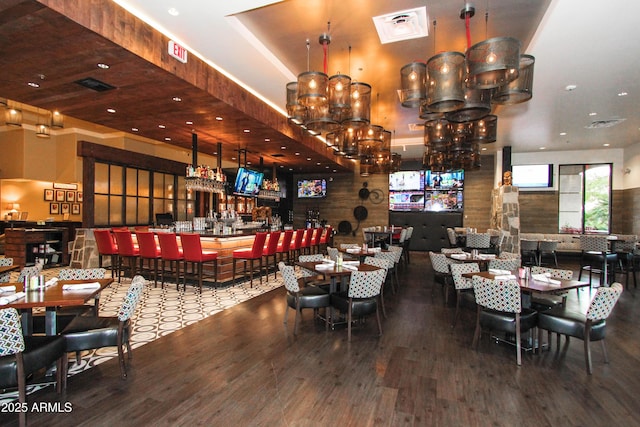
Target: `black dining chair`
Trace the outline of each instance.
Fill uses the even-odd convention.
[[[294,267],[287,265],[282,261],[279,261],[278,267],[282,275],[285,287],[287,291],[286,298],[286,305],[284,315],[284,324],[287,325],[288,312],[288,308],[294,309],[296,313],[294,324],[294,335],[297,335],[298,327],[302,309],[307,308],[312,308],[317,318],[320,308],[328,308],[330,305],[330,295],[326,290],[320,287],[312,286],[301,286],[300,282],[296,277]],[[326,319],[325,329],[328,329],[329,319],[328,313]]]
[[[61,336],[23,336],[21,324],[17,310],[13,308],[0,309],[0,389],[18,387],[18,401],[21,405],[26,405],[26,386],[27,378],[41,369],[47,368],[55,362],[57,364],[56,377],[57,393],[66,389],[67,359],[65,348],[65,339]],[[19,422],[20,426],[26,425],[26,411],[19,411]]]

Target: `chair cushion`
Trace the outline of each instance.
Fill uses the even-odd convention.
[[[300,300],[300,308],[315,308],[328,307],[330,304],[330,296],[326,291],[318,287],[309,286],[301,289],[298,297]],[[296,296],[290,293],[287,293],[287,303],[289,307],[294,308],[296,307]]]
[[[235,250],[232,252],[233,258],[248,258],[246,259],[254,258],[258,258],[261,256],[254,256],[252,248],[247,248],[243,249],[239,249]]]
[[[372,297],[370,298],[352,298],[352,317],[356,317],[376,312],[377,306],[377,297]],[[347,291],[342,292],[331,295],[331,305],[343,313],[347,313],[349,306],[349,299]]]
[[[24,336],[25,348],[23,356],[25,371],[26,376],[40,369],[47,367],[61,357],[65,352],[65,341],[63,337],[59,336]],[[0,357],[0,388],[13,387],[17,385],[17,368],[15,355]]]
[[[66,340],[67,350],[68,352],[118,345],[117,338],[117,333],[119,322],[118,317],[101,317],[79,316],[74,319],[62,332]],[[127,329],[125,326],[124,333],[123,342],[127,341]]]
[[[538,324],[539,328],[569,336],[575,337],[580,339],[584,339],[584,329],[586,321],[586,317],[583,313],[572,311],[560,306],[558,306],[544,312],[539,313],[538,320]],[[590,335],[590,341],[604,340],[606,327],[606,320],[600,320],[593,323]]]
[[[516,332],[515,321],[515,315],[516,314],[484,309],[481,314],[480,321],[482,326],[490,330],[498,330],[506,332],[514,333]],[[532,309],[522,309],[520,316],[520,331],[524,332],[536,326],[538,313]]]

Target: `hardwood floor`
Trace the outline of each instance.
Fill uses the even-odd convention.
[[[120,380],[117,358],[70,378],[65,396],[57,396],[51,386],[29,397],[29,402],[71,402],[71,413],[28,413],[28,422],[32,426],[106,425],[315,426],[319,425],[510,426],[599,426],[640,425],[640,353],[639,302],[637,289],[625,290],[608,323],[607,345],[611,364],[604,364],[600,343],[592,345],[594,372],[590,377],[585,371],[582,341],[574,339],[558,353],[556,347],[540,355],[524,354],[521,368],[516,365],[515,348],[483,336],[478,351],[470,349],[476,312],[465,308],[455,330],[451,328],[455,307],[445,305],[440,285],[434,285],[427,253],[413,253],[411,265],[400,272],[401,286],[398,293],[387,292],[387,318],[383,322],[384,335],[378,338],[375,317],[353,328],[353,339],[349,345],[345,327],[329,332],[305,310],[297,338],[292,335],[294,312],[290,310],[288,327],[283,326],[284,289],[278,289],[213,316],[135,350],[128,380]],[[569,294],[569,304],[589,304],[589,290],[583,290],[578,298],[574,290]],[[17,425],[17,415],[1,413],[0,425]]]

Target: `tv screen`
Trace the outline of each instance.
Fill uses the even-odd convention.
[[[424,171],[400,171],[389,174],[389,190],[394,191],[418,191],[424,189]]]
[[[512,165],[512,185],[522,188],[549,188],[553,187],[553,164],[539,164],[537,165]]]
[[[297,187],[297,192],[298,198],[321,198],[326,197],[326,193],[327,187],[325,179],[305,179],[301,180],[298,180]]]
[[[464,182],[464,170],[457,170],[459,171],[445,172],[439,172],[425,171],[425,188],[428,189],[445,190],[463,188]]]
[[[424,191],[390,191],[389,196],[389,210],[394,211],[420,211],[424,210],[425,199],[425,195]]]
[[[234,186],[234,194],[245,196],[255,196],[259,193],[262,183],[263,177],[263,173],[247,169],[243,167],[239,167]]]
[[[451,189],[449,190],[434,190],[426,192],[425,211],[432,212],[458,212],[463,210],[463,191],[460,189]]]

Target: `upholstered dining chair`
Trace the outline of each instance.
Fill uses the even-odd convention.
[[[544,260],[549,258],[553,259],[553,264],[555,268],[558,268],[558,264],[556,251],[558,245],[558,241],[550,240],[542,240],[539,242],[538,253],[538,265],[542,266]]]
[[[277,251],[281,233],[280,231],[272,231],[268,233],[268,238],[265,245],[263,247],[263,251],[262,255],[264,258],[265,262],[266,278],[268,283],[269,277],[269,262],[271,257],[273,257],[273,269],[274,279],[276,279],[278,270],[277,265]]]
[[[23,336],[20,318],[16,309],[12,308],[0,309],[0,389],[18,386],[18,402],[22,405],[27,405],[26,388],[27,377],[42,369],[47,368],[55,362],[57,363],[56,380],[58,394],[66,388],[67,360],[64,336]],[[26,426],[26,415],[28,411],[19,411],[19,426]]]
[[[106,256],[110,257],[110,262],[111,278],[115,277],[115,274],[120,274],[116,270],[119,264],[119,253],[117,244],[111,230],[107,229],[94,229],[93,232],[98,252],[98,257],[99,267],[103,267],[103,258]]]
[[[578,280],[581,280],[583,270],[589,272],[589,281],[591,284],[593,272],[600,275],[600,287],[609,282],[607,276],[612,274],[614,270],[614,265],[617,260],[617,254],[609,251],[609,245],[606,236],[584,235],[580,235],[580,244],[581,254],[579,274]]]
[[[0,266],[12,266],[13,264],[13,258],[7,257],[3,258],[0,258]],[[4,283],[9,282],[11,273],[8,272],[0,274],[0,283]]]
[[[638,251],[637,247],[638,239],[637,235],[616,235],[617,239],[612,242],[614,250],[618,257],[618,266],[615,273],[619,273],[625,276],[625,287],[629,290],[629,275],[633,276],[634,288],[637,288],[636,263],[638,255]]]
[[[466,238],[466,247],[471,250],[475,249],[482,253],[490,250],[491,244],[491,235],[488,233],[467,233]]]
[[[354,320],[369,314],[375,313],[378,325],[379,336],[383,335],[380,316],[379,305],[380,294],[384,281],[386,273],[385,269],[377,269],[372,271],[355,271],[351,272],[349,287],[347,291],[336,293],[331,295],[331,304],[334,308],[347,315],[348,341],[351,341],[352,324]]]
[[[294,267],[287,265],[282,261],[277,265],[280,271],[287,291],[286,298],[286,305],[284,315],[284,324],[287,325],[288,311],[287,307],[294,309],[296,313],[294,324],[294,335],[297,335],[298,327],[302,309],[307,308],[313,308],[315,317],[317,317],[320,308],[328,308],[330,305],[330,297],[328,292],[320,287],[310,286],[301,287],[295,273]],[[328,328],[329,321],[328,317],[324,328]],[[329,310],[327,310],[327,318],[329,315]]]
[[[250,275],[250,285],[252,288],[254,269],[254,262],[257,260],[259,264],[259,271],[260,283],[262,283],[262,255],[265,241],[267,236],[267,232],[259,232],[255,235],[253,244],[251,248],[243,249],[237,249],[232,252],[233,266],[232,270],[233,272],[233,280],[235,283],[236,271],[236,264],[237,260],[244,261],[244,265],[243,274],[246,274],[247,270],[247,259],[250,263],[249,273]]]
[[[374,253],[374,258],[380,258],[388,260],[392,262],[392,266],[388,271],[392,278],[392,290],[394,294],[398,291],[399,287],[398,265],[400,252],[395,252],[389,249],[389,252],[378,252]]]
[[[517,270],[521,266],[521,262],[520,258],[497,258],[495,259],[491,259],[488,264],[488,269],[492,269],[505,270],[513,272]]]
[[[532,293],[531,302],[532,307],[538,311],[546,310],[557,305],[565,305],[566,303],[568,293],[566,290],[553,293]],[[572,280],[573,278],[573,271],[564,269],[556,269],[548,267],[534,266],[531,269],[531,274],[534,275],[543,274],[548,276],[553,279]],[[579,288],[576,288],[576,292],[579,292]]]
[[[521,288],[515,280],[504,281],[491,279],[480,276],[474,276],[472,280],[477,306],[477,316],[476,327],[472,344],[473,348],[477,348],[480,340],[483,328],[493,331],[497,330],[515,335],[517,357],[517,364],[521,366],[521,333],[529,331],[536,326],[538,313],[534,310],[521,307]]]
[[[448,241],[450,248],[454,248],[459,246],[457,240],[457,236],[454,229],[450,227],[446,228],[447,233]]]
[[[338,249],[334,247],[328,246],[326,247],[327,254],[332,261],[336,261],[339,254],[340,253]]]
[[[538,342],[542,344],[542,331],[547,330],[549,348],[551,348],[551,333],[555,332],[557,336],[557,347],[560,348],[560,335],[566,335],[568,344],[570,337],[575,337],[584,341],[585,361],[587,373],[592,375],[592,363],[590,345],[591,341],[601,341],[605,363],[609,362],[605,343],[606,327],[606,320],[609,316],[623,291],[623,286],[617,282],[608,287],[602,287],[598,288],[595,295],[590,304],[586,314],[572,310],[562,306],[558,306],[538,314]]]
[[[286,254],[286,263],[290,263],[290,249],[292,238],[293,238],[294,230],[285,230],[282,238],[279,244],[278,242],[276,253],[279,254],[279,261],[284,261],[285,256]]]
[[[380,300],[383,314],[384,318],[387,318],[384,295],[384,289],[388,278],[388,274],[389,270],[393,268],[393,262],[389,259],[385,258],[366,256],[363,262],[365,264],[374,266],[385,270],[385,278],[382,286],[380,292]]]
[[[132,278],[135,275],[137,270],[136,266],[139,258],[139,247],[134,243],[131,231],[127,230],[121,230],[117,229],[113,231],[118,248],[119,258],[118,268],[119,274],[122,270],[122,263],[123,259],[127,261],[128,266],[127,267]],[[120,273],[117,280],[120,281]]]
[[[139,249],[140,272],[141,274],[145,271],[153,272],[154,287],[157,287],[158,271],[158,266],[159,262],[162,258],[160,247],[156,240],[155,233],[147,231],[136,231],[136,238]],[[145,270],[145,260],[147,264],[147,268]]]
[[[453,282],[453,281],[449,265],[453,263],[452,259],[447,258],[445,254],[430,251],[429,255],[433,270],[434,270],[434,279],[436,283],[440,283],[443,287],[445,305],[448,303],[449,289]]]
[[[175,270],[176,290],[179,290],[179,285],[181,273],[180,272],[180,266],[184,259],[183,249],[178,245],[176,233],[158,233],[158,239],[161,250],[161,287],[164,288],[166,268],[164,263],[169,262],[169,270],[170,274],[174,274],[174,264],[175,266]]]
[[[203,279],[205,275],[204,268],[205,264],[210,263],[213,268],[213,274],[214,284],[217,284],[218,262],[218,252],[213,250],[203,249],[200,234],[196,233],[181,233],[180,237],[183,250],[184,266],[184,286],[186,291],[186,284],[188,272],[188,264],[191,264],[191,274],[197,278],[200,293],[202,291],[203,283]]]
[[[521,239],[520,242],[520,247],[523,265],[531,266],[535,265],[539,265],[539,242],[536,240],[531,240]]]
[[[306,286],[308,285],[321,287],[328,291],[330,284],[330,280],[326,278],[322,275],[304,268],[301,268],[301,273],[302,275],[301,280],[302,284]],[[324,256],[321,254],[311,254],[307,255],[301,255],[297,258],[299,262],[321,262],[324,260]]]
[[[58,275],[58,280],[87,280],[104,279],[106,276],[106,269],[102,268],[64,268],[59,270]],[[82,306],[83,312],[90,310],[93,316],[97,316],[98,314],[99,307],[95,305],[87,305]],[[58,315],[65,312],[64,308],[58,310]]]
[[[21,270],[18,277],[17,281],[21,283],[23,282],[25,277],[28,277],[37,276],[41,274],[43,268],[42,264],[39,263],[32,266],[24,267]]]
[[[124,357],[124,347],[126,346],[128,359],[132,358],[130,339],[132,333],[131,320],[143,292],[146,281],[142,276],[136,275],[132,280],[117,315],[113,317],[78,316],[61,332],[66,341],[66,351],[71,352],[76,352],[76,361],[80,364],[80,351],[112,346],[117,347],[122,379],[127,377],[127,370]]]
[[[459,310],[462,300],[466,301],[475,306],[476,303],[473,288],[473,282],[471,278],[461,276],[466,273],[475,273],[480,271],[479,263],[453,263],[449,265],[456,293],[456,308],[452,327],[455,328],[459,315]]]

